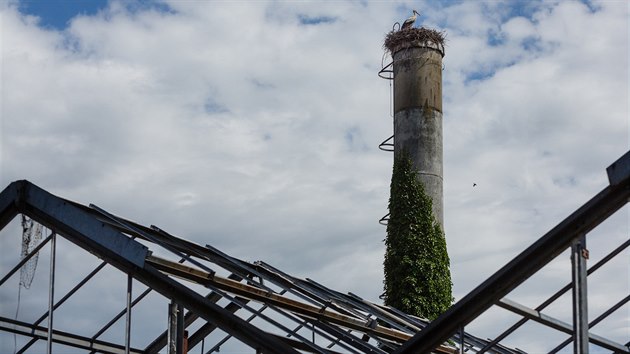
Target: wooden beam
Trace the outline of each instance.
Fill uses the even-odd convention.
[[[145,261],[166,273],[203,285],[209,285],[242,297],[265,304],[270,304],[289,311],[299,316],[335,324],[350,329],[372,334],[378,337],[402,343],[409,339],[414,335],[379,325],[370,326],[365,320],[337,313],[326,308],[303,303],[260,288],[222,277],[185,265],[154,256],[149,254]],[[457,349],[442,345],[436,350],[441,353],[455,353]]]

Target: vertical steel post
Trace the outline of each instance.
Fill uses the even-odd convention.
[[[588,354],[589,336],[587,290],[587,269],[586,262],[589,255],[586,246],[586,237],[583,235],[574,242],[571,247],[572,278],[573,282],[572,296],[573,302],[573,324],[574,354]]]
[[[465,344],[465,334],[464,327],[462,326],[459,331],[460,341],[460,349],[459,353],[462,354],[464,354]]]
[[[130,354],[130,342],[131,320],[132,286],[132,276],[128,274],[127,279],[126,306],[127,311],[126,315],[125,338],[125,354]]]
[[[177,304],[176,311],[176,354],[184,354],[184,326],[184,308],[181,304]]]
[[[177,336],[177,304],[173,301],[169,304],[168,311],[168,320],[167,343],[167,354],[177,354],[176,338]]]
[[[53,317],[54,295],[55,270],[56,242],[56,233],[53,232],[51,242],[50,266],[49,281],[49,293],[48,316],[48,321],[47,344],[47,354],[52,354],[52,345],[53,323]]]

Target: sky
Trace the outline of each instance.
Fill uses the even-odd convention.
[[[350,291],[378,303],[382,289],[385,228],[377,222],[386,213],[393,156],[377,147],[392,134],[391,85],[376,73],[391,60],[381,47],[386,33],[417,9],[422,13],[416,24],[446,32],[443,80],[444,188],[445,228],[456,300],[462,297],[607,185],[606,168],[629,149],[628,98],[628,4],[624,1],[336,1],[332,2],[284,1],[18,1],[0,1],[0,188],[24,178],[56,195],[85,204],[93,203],[123,217],[160,228],[203,245],[210,244],[229,254],[248,261],[263,260],[293,275],[310,278],[342,292]],[[629,252],[625,251],[589,284],[589,312],[595,317],[630,291]],[[508,297],[533,308],[571,279],[567,253]],[[589,236],[592,264],[629,237],[627,206]],[[628,305],[593,331],[625,344],[630,336],[630,311]],[[1,289],[2,316],[14,317],[17,289]],[[550,310],[550,314],[570,322],[570,303]],[[19,248],[0,263],[3,275],[19,255]],[[13,352],[13,341],[0,336],[0,352]],[[528,340],[518,337],[506,342],[527,350]],[[472,327],[485,338],[492,325]],[[13,233],[3,231],[0,244],[7,246]],[[46,286],[45,272],[34,280]]]

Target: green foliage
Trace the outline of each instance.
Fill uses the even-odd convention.
[[[430,197],[426,194],[409,157],[405,152],[394,160],[389,206],[390,215],[387,227],[386,250],[384,265],[385,280],[383,296],[386,304],[413,315],[433,320],[446,310],[452,303],[452,285],[450,273],[450,267],[445,238],[441,228],[432,213],[432,202]]]

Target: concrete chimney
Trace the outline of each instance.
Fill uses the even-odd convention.
[[[443,38],[441,33],[423,28],[413,28],[392,33],[386,40],[385,47],[390,50],[393,60],[393,72],[394,154],[396,158],[405,150],[409,155],[427,194],[432,200],[434,216],[443,228],[443,144],[442,121],[442,59],[444,55]]]

